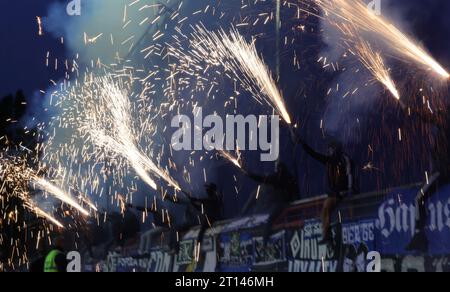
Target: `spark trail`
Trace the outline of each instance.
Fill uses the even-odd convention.
[[[239,168],[243,168],[242,167],[238,158],[233,157],[233,155],[226,151],[223,150],[219,151],[219,153],[221,156],[229,161]]]
[[[68,194],[61,189],[54,185],[48,181],[42,178],[37,177],[33,177],[32,179],[32,183],[36,185],[36,187],[48,193],[63,202],[78,210],[81,213],[86,216],[89,216],[89,212],[87,211]]]
[[[202,68],[201,64],[205,62],[210,66],[221,66],[227,71],[231,72],[236,79],[240,81],[244,88],[260,103],[264,101],[275,109],[287,124],[291,124],[291,118],[286,108],[284,100],[268,67],[259,56],[254,42],[248,43],[240,33],[236,29],[232,29],[228,34],[223,29],[213,33],[202,26],[196,25],[190,39],[190,48],[187,53],[169,46],[170,53],[177,58],[181,59],[183,63],[193,65],[198,68]]]
[[[148,171],[164,180],[175,189],[180,190],[178,183],[152,161],[148,156],[138,149],[137,144],[136,137],[133,133],[131,109],[131,104],[125,89],[119,87],[118,83],[114,81],[112,76],[95,78],[95,82],[99,89],[98,96],[101,106],[95,107],[95,111],[90,112],[82,128],[82,132],[88,133],[93,144],[100,148],[105,148],[126,159],[130,165],[144,182],[156,191],[158,187],[154,179],[146,172]]]
[[[363,64],[373,75],[374,77],[386,87],[397,100],[400,100],[400,94],[396,87],[395,83],[392,79],[388,70],[385,66],[384,61],[380,53],[374,51],[368,42],[362,40],[355,45],[356,53]]]
[[[324,12],[325,16],[332,23],[349,23],[357,28],[361,32],[368,32],[376,34],[379,37],[399,55],[406,59],[410,59],[429,68],[443,78],[448,79],[450,75],[439,63],[422,48],[416,44],[405,34],[386,19],[371,12],[366,4],[360,0],[315,0],[315,2]]]

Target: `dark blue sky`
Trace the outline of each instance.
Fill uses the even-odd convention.
[[[64,49],[51,35],[38,36],[38,29],[36,21],[36,16],[45,16],[47,12],[47,8],[48,4],[56,0],[41,0],[37,1],[31,0],[5,0],[0,2],[0,42],[2,46],[0,50],[0,96],[12,93],[19,89],[23,89],[29,97],[36,90],[42,89],[44,90],[48,87],[49,79],[60,77],[51,69],[47,69],[45,65],[45,61],[47,50],[51,52],[52,56],[62,58],[64,55]]]
[[[450,1],[444,0],[392,0],[392,6],[401,11],[407,23],[413,31],[415,37],[422,42],[425,46],[441,64],[448,68],[450,67]]]

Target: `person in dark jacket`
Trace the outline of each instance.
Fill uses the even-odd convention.
[[[163,209],[157,209],[154,205],[150,208],[132,205],[133,204],[127,204],[126,207],[132,209],[134,209],[140,212],[147,213],[151,213],[153,216],[153,222],[152,222],[155,227],[163,228],[169,232],[169,246],[170,250],[174,253],[178,253],[179,244],[177,240],[177,232],[179,232],[177,226],[173,226],[168,218],[169,214]]]
[[[277,163],[276,172],[273,174],[265,176],[259,175],[242,169],[243,172],[250,178],[256,182],[261,184],[264,188],[271,187],[271,191],[258,192],[255,196],[251,196],[249,200],[244,207],[242,213],[246,214],[250,208],[254,207],[257,208],[260,201],[264,208],[260,212],[268,213],[269,217],[264,232],[264,244],[266,244],[270,236],[273,224],[275,221],[281,214],[297,196],[298,192],[298,186],[297,179],[290,174],[286,165],[281,162]],[[257,189],[261,190],[261,186]]]
[[[44,268],[46,256],[48,254],[46,250],[45,249],[45,245],[43,240],[42,239],[39,243],[37,251],[38,255],[35,260],[30,263],[29,273],[42,273],[44,272]]]
[[[63,273],[67,272],[67,266],[68,264],[64,250],[64,240],[62,237],[58,237],[55,241],[54,248],[50,251],[45,260],[44,267],[44,272],[47,273]]]
[[[163,201],[178,205],[182,205],[186,206],[185,217],[184,215],[183,224],[176,226],[171,226],[167,220],[165,221],[158,220],[164,216],[160,211],[152,209],[148,211],[153,213],[156,219],[155,224],[159,226],[169,228],[171,231],[171,246],[176,235],[176,232],[187,230],[193,226],[194,222],[198,222],[201,227],[198,238],[198,243],[202,242],[207,229],[211,227],[214,223],[223,219],[223,196],[218,190],[216,185],[212,183],[208,183],[204,185],[207,196],[206,198],[199,198],[195,197],[190,193],[183,190],[184,196],[164,196]],[[139,211],[146,211],[146,208],[138,207],[128,204],[127,206],[138,210]]]
[[[354,182],[354,172],[352,162],[348,155],[346,155],[341,144],[337,142],[330,142],[328,146],[328,150],[326,154],[319,153],[313,149],[304,141],[298,137],[294,137],[297,143],[300,143],[306,153],[326,167],[327,187],[327,192],[328,198],[325,200],[322,213],[322,219],[323,239],[321,243],[327,243],[331,241],[331,233],[330,228],[331,214],[335,209],[340,201],[346,196],[351,196],[356,190]]]
[[[198,218],[201,228],[198,237],[198,243],[202,243],[206,230],[211,227],[214,223],[223,219],[223,196],[218,190],[216,185],[212,183],[208,183],[204,185],[207,196],[206,198],[197,198],[193,197],[189,192],[184,192],[189,199],[190,203],[187,207],[190,213]]]

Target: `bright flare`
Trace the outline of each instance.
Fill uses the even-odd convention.
[[[243,168],[242,167],[238,159],[232,156],[229,152],[225,151],[219,151],[220,155],[231,162],[232,163],[239,168]]]
[[[373,75],[373,76],[387,88],[398,101],[400,99],[400,95],[396,87],[394,82],[391,77],[390,74],[386,68],[383,60],[380,53],[375,53],[371,47],[370,44],[362,40],[355,45],[356,53],[364,65]]]
[[[178,185],[165,171],[161,169],[147,156],[138,149],[132,130],[132,124],[131,105],[128,97],[126,91],[120,88],[117,84],[113,82],[112,77],[103,77],[96,80],[100,90],[99,95],[100,101],[106,108],[106,112],[93,112],[90,120],[86,121],[84,128],[89,134],[94,144],[100,148],[104,147],[126,159],[142,180],[152,188],[157,191],[158,187],[154,180],[148,175],[147,170],[156,175],[178,190],[181,190]],[[105,125],[105,116],[110,115],[111,125]],[[104,129],[110,127],[110,134]]]
[[[89,216],[89,212],[87,211],[80,205],[68,194],[59,188],[48,181],[42,178],[34,177],[33,182],[36,186],[38,188],[48,193],[63,202],[78,210],[81,213],[86,216]]]
[[[258,54],[255,43],[248,43],[244,38],[236,29],[232,29],[228,34],[223,30],[216,32],[212,32],[207,30],[202,26],[197,25],[190,39],[191,45],[188,55],[182,52],[172,50],[171,53],[178,58],[185,58],[186,63],[190,63],[194,62],[200,68],[203,61],[212,66],[223,66],[227,71],[231,72],[236,79],[240,81],[244,88],[251,93],[258,102],[266,101],[270,105],[278,112],[287,124],[291,124],[291,119],[285,105],[282,95],[275,82],[270,71],[267,66]]]
[[[35,206],[34,207],[30,209],[39,217],[41,217],[49,221],[57,226],[61,228],[65,228],[63,227],[65,226],[53,217],[41,209]]]
[[[390,46],[402,56],[409,59],[426,66],[431,69],[442,77],[448,79],[450,75],[444,68],[422,49],[391,23],[381,16],[376,15],[370,11],[366,3],[361,0],[314,0],[325,12],[326,16],[336,16],[338,20],[347,22],[362,30],[378,34]]]

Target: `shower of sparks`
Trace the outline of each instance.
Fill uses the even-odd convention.
[[[42,178],[37,177],[33,177],[32,179],[32,183],[36,185],[36,187],[44,191],[58,199],[63,202],[78,210],[81,213],[86,216],[89,216],[89,212],[87,211],[68,194],[59,188],[48,181]]]
[[[35,206],[31,206],[30,209],[33,212],[39,217],[41,217],[47,220],[52,223],[61,228],[64,228],[64,225],[57,220],[53,217],[41,209]]]
[[[407,59],[410,59],[429,68],[442,77],[448,79],[450,75],[447,71],[422,48],[411,40],[407,35],[402,32],[382,16],[378,16],[372,12],[364,1],[360,0],[314,0],[317,5],[324,10],[326,18],[332,17],[340,23],[344,22],[349,23],[357,28],[362,32],[370,32],[375,34],[385,41],[386,44],[391,47],[401,56]]]
[[[243,168],[242,167],[238,158],[233,157],[233,155],[226,151],[222,151],[224,150],[220,151],[219,150],[220,155],[224,158],[228,160],[232,163],[239,168]]]
[[[228,35],[223,29],[213,33],[202,26],[197,25],[190,39],[191,46],[188,53],[170,47],[169,49],[172,55],[178,58],[183,59],[184,63],[201,68],[201,64],[205,62],[210,66],[223,66],[225,70],[231,72],[235,78],[239,80],[245,89],[251,93],[258,102],[266,101],[269,105],[273,106],[287,124],[291,124],[291,119],[285,105],[282,95],[275,82],[271,73],[264,62],[259,56],[254,42],[248,43],[245,39],[236,29],[232,29]]]
[[[396,87],[394,82],[391,77],[389,72],[386,68],[382,57],[380,53],[374,52],[370,44],[362,40],[355,45],[356,53],[359,57],[361,61],[368,70],[372,73],[374,77],[386,87],[397,100],[400,100],[400,95]]]
[[[45,219],[59,227],[64,228],[62,224],[51,215],[38,207],[31,197],[27,188],[27,183],[32,183],[38,179],[33,179],[35,176],[35,172],[27,167],[25,165],[24,161],[19,161],[17,158],[13,160],[1,157],[1,163],[0,174],[1,178],[4,182],[0,190],[0,194],[3,194],[5,185],[7,185],[13,191],[8,194],[10,196],[14,196],[18,198],[22,201],[24,207],[39,217]],[[56,187],[48,190],[48,192],[56,196],[53,191],[55,191]],[[43,185],[51,185],[43,179],[42,179],[40,179]],[[61,197],[67,197],[64,193]],[[68,200],[60,200],[66,202]]]
[[[225,107],[231,106],[236,113],[239,109],[240,90],[248,91],[259,104],[269,105],[289,126],[292,122],[278,84],[281,57],[285,59],[295,39],[281,33],[281,8],[292,9],[298,4],[279,0],[270,4],[270,10],[246,15],[245,11],[260,1],[241,6],[240,17],[230,22],[234,29],[210,31],[201,25],[193,26],[193,31],[189,36],[182,34],[182,27],[186,28],[191,23],[201,23],[182,14],[183,0],[177,8],[159,4],[142,6],[138,11],[144,11],[149,8],[160,11],[152,17],[147,14],[141,19],[134,19],[133,7],[139,6],[141,1],[137,0],[125,6],[123,14],[118,21],[123,22],[123,31],[133,22],[150,26],[139,40],[134,34],[119,38],[115,35],[100,31],[93,35],[84,34],[84,44],[94,46],[108,38],[112,45],[126,47],[128,54],[124,56],[118,53],[113,64],[102,64],[106,60],[95,59],[84,71],[77,53],[76,59],[63,62],[47,52],[45,63],[48,68],[65,69],[66,77],[59,84],[51,80],[55,87],[49,106],[59,108],[49,125],[39,125],[40,138],[46,142],[36,145],[36,166],[32,167],[25,161],[18,163],[0,160],[0,202],[17,201],[20,210],[26,210],[50,225],[27,239],[28,243],[17,240],[4,242],[0,234],[0,246],[9,245],[13,251],[7,265],[16,265],[20,243],[26,248],[33,236],[38,242],[57,230],[51,227],[78,229],[90,214],[95,214],[98,223],[107,221],[109,209],[99,217],[97,207],[106,201],[109,207],[116,205],[124,213],[134,194],[139,193],[139,179],[166,198],[169,193],[158,184],[161,180],[180,192],[179,184],[169,173],[182,175],[186,183],[190,184],[197,179],[208,181],[208,168],[200,164],[210,155],[193,151],[181,167],[174,162],[172,149],[166,141],[167,117],[196,108],[204,102],[202,92],[212,101],[223,97]],[[308,14],[323,18],[342,32],[342,46],[357,57],[371,74],[401,103],[400,94],[386,64],[385,50],[396,58],[416,63],[445,78],[449,78],[447,71],[425,51],[383,17],[374,15],[361,0],[299,0],[311,7],[313,1],[324,11],[324,16],[314,13]],[[277,35],[275,69],[274,76],[256,49],[256,39],[269,33],[253,33],[260,30],[255,26],[272,26],[274,21]],[[28,222],[20,222],[20,211],[7,206],[2,217],[23,231]],[[196,18],[202,14],[224,18],[227,12],[209,4],[191,15]],[[239,152],[218,151],[220,155],[235,166],[242,168]],[[222,96],[218,87],[225,76],[234,84],[232,96]],[[68,212],[53,206],[53,211],[47,211],[47,205],[53,202],[55,198],[72,208]],[[332,67],[337,72],[344,68],[322,57],[318,62],[323,62],[323,68]],[[398,127],[398,140],[407,142],[409,131]],[[172,226],[170,210],[162,209],[162,220]],[[142,62],[135,69],[133,59],[139,52],[148,63]],[[302,54],[295,52],[293,64],[300,71]],[[161,209],[159,198],[152,196],[151,211]],[[297,27],[303,34],[313,31],[303,22]],[[248,41],[236,28],[245,27],[252,41]],[[37,16],[38,33],[41,37],[44,33],[42,20]],[[381,171],[370,162],[363,169]],[[194,252],[198,262],[201,250],[199,242]],[[51,170],[44,175],[33,167],[47,169],[47,165]],[[19,145],[31,157],[35,151]],[[27,251],[23,251],[22,263],[28,262]],[[43,208],[38,197],[49,199]],[[304,9],[298,6],[297,19],[303,19],[300,14]],[[146,211],[142,213],[142,223],[149,217]],[[257,187],[256,199],[260,198],[261,186]],[[70,216],[77,224],[66,223]],[[151,39],[146,49],[141,45]],[[408,96],[406,87],[401,95]],[[6,263],[0,262],[0,272]],[[341,91],[338,83],[335,92]],[[325,130],[321,121],[322,135]],[[50,90],[40,92],[46,95]],[[273,3],[277,5],[274,13]]]
[[[36,205],[28,195],[27,193],[22,193],[17,196],[22,199],[24,207],[31,211],[33,213],[38,217],[42,218],[61,228],[64,228],[64,225],[47,212],[46,212],[37,206]]]
[[[98,209],[90,200],[85,197],[81,195],[77,197],[79,198],[78,199],[80,200],[87,205],[93,210],[96,212],[98,211]]]
[[[159,167],[146,155],[141,151],[138,148],[132,125],[133,118],[131,114],[131,104],[126,89],[120,88],[117,82],[114,82],[112,76],[96,78],[96,84],[99,88],[99,100],[95,101],[105,107],[95,107],[96,111],[90,113],[88,120],[85,121],[82,132],[88,133],[93,144],[100,149],[106,148],[108,151],[113,152],[127,160],[131,166],[142,179],[146,183],[156,191],[159,187],[147,172],[149,172],[161,178],[177,190],[180,190],[178,183]]]
[[[375,52],[370,43],[358,34],[358,28],[351,24],[336,24],[335,25],[341,32],[345,41],[342,43],[352,54],[356,55],[364,66],[370,71],[374,78],[384,85],[399,102],[400,100],[400,95],[393,80],[389,71],[385,65],[381,52]]]
[[[126,136],[121,133],[120,140],[117,140],[107,135],[103,131],[96,129],[90,129],[89,131],[91,138],[96,145],[100,148],[105,148],[116,153],[127,159],[132,167],[145,183],[155,190],[158,188],[156,183],[147,173],[143,164],[142,157],[132,140],[130,136],[126,135]]]

